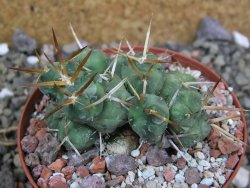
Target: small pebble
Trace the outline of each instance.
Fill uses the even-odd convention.
[[[6,43],[0,43],[0,56],[2,56],[6,55],[9,51],[8,44]]]
[[[28,56],[27,59],[27,63],[31,65],[34,65],[38,63],[39,61],[39,59],[35,56]]]

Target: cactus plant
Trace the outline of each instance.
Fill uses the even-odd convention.
[[[55,107],[48,107],[45,117],[50,128],[57,128],[59,132],[58,136],[67,149],[83,150],[94,144],[99,131],[100,135],[115,132],[118,127],[130,125],[133,131],[143,140],[153,143],[158,144],[164,134],[169,130],[178,138],[178,135],[186,135],[178,139],[177,143],[187,147],[192,146],[206,137],[209,133],[211,128],[208,124],[208,116],[202,107],[202,95],[195,89],[187,87],[183,83],[197,80],[189,74],[177,71],[167,72],[162,68],[161,64],[165,62],[155,55],[149,52],[146,44],[142,53],[129,52],[127,53],[118,49],[115,55],[111,57],[107,55],[100,50],[86,47],[67,59],[63,60],[54,31],[53,32],[54,41],[57,51],[57,58],[58,62],[53,62],[47,57],[49,64],[44,66],[43,70],[31,70],[23,68],[13,68],[17,70],[32,73],[38,73],[40,75],[37,83],[27,85],[32,86],[39,87],[42,92],[50,97]]]

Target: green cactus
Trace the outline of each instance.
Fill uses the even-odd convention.
[[[211,128],[208,124],[208,115],[202,110],[201,95],[198,91],[187,87],[184,82],[192,82],[196,79],[188,74],[177,71],[165,72],[161,65],[162,61],[154,54],[149,52],[137,53],[133,56],[118,52],[115,58],[111,58],[100,50],[93,50],[87,47],[81,50],[75,55],[67,60],[62,60],[59,48],[57,54],[58,62],[49,61],[47,69],[35,71],[40,74],[40,76],[37,84],[32,84],[29,86],[39,86],[41,91],[46,95],[50,96],[56,107],[49,105],[47,109],[47,113],[46,117],[49,128],[58,129],[58,136],[61,141],[64,141],[66,137],[69,141],[64,143],[66,149],[76,148],[78,150],[83,150],[93,145],[97,139],[98,132],[102,134],[111,133],[115,132],[118,128],[129,123],[133,131],[144,140],[153,143],[158,144],[166,130],[171,130],[177,135],[186,135],[179,139],[185,147],[191,146],[205,138],[209,133]],[[23,71],[28,71],[23,69],[17,69]]]

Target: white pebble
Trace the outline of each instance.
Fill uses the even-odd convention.
[[[66,155],[62,155],[62,158],[66,160],[68,160],[69,157]]]
[[[198,165],[196,160],[194,159],[193,159],[187,164],[191,167],[197,167]]]
[[[195,78],[199,78],[201,76],[201,72],[197,70],[193,70],[191,73],[191,75]]]
[[[0,98],[10,97],[14,96],[14,93],[12,91],[7,88],[3,88],[0,92]]]
[[[226,178],[223,176],[219,176],[218,178],[219,184],[223,185],[226,181]]]
[[[123,188],[127,187],[126,186],[126,183],[123,181],[120,187]]]
[[[131,156],[134,157],[134,158],[139,156],[140,155],[140,151],[137,149],[132,151],[131,152]]]
[[[79,184],[77,182],[73,182],[70,186],[70,188],[80,188]]]
[[[207,178],[213,178],[214,176],[214,174],[212,172],[208,171],[204,171],[204,177]]]
[[[198,185],[195,183],[191,185],[191,188],[198,188]]]
[[[204,184],[208,186],[212,185],[214,180],[213,178],[204,178],[200,183],[200,184]]]
[[[211,167],[210,163],[209,162],[205,160],[201,160],[200,162],[199,160],[199,165],[203,166],[204,167]]]
[[[239,45],[240,46],[244,47],[245,48],[249,48],[250,44],[248,38],[244,35],[236,31],[233,31],[233,36],[235,43]]]
[[[72,180],[76,180],[78,178],[76,173],[74,172],[72,175]]]
[[[185,177],[181,174],[177,174],[175,177],[175,181],[178,183],[183,183],[185,181]]]
[[[198,164],[197,169],[201,172],[203,172],[204,169],[203,166],[199,165]]]
[[[204,160],[205,159],[205,155],[201,152],[199,151],[194,154],[196,155],[198,159]]]
[[[64,174],[63,173],[55,172],[55,174],[54,172],[50,178],[53,176],[60,176],[64,177]]]
[[[31,65],[34,65],[38,63],[39,61],[39,59],[35,56],[28,56],[27,59],[27,63]]]
[[[142,177],[142,173],[141,170],[138,169],[137,172],[138,177]]]
[[[9,51],[8,44],[6,43],[0,43],[0,54],[1,56],[6,55]]]
[[[195,149],[202,149],[202,143],[200,142],[198,142],[195,147]]]
[[[154,175],[155,173],[155,169],[154,171],[153,167],[149,166],[142,172],[142,176],[145,180],[146,179]]]
[[[135,179],[135,173],[131,171],[129,171],[128,174],[129,179],[131,183],[133,183]]]
[[[211,162],[215,162],[215,158],[213,157],[211,157],[210,160]]]
[[[156,176],[154,174],[153,176],[151,176],[147,179],[151,180],[154,180]]]

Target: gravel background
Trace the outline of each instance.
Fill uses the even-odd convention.
[[[36,79],[32,76],[10,70],[6,67],[23,67],[36,68],[39,66],[34,55],[34,49],[38,49],[43,48],[53,58],[53,54],[51,45],[37,46],[37,41],[19,30],[13,36],[13,45],[7,46],[1,42],[0,47],[0,131],[0,188],[20,186],[32,187],[27,181],[20,164],[16,147],[13,141],[16,138],[15,131],[11,131],[5,134],[1,132],[17,127],[19,117],[23,106],[31,90],[19,87],[25,83],[30,83]],[[236,39],[234,35],[221,26],[219,22],[208,17],[204,17],[201,25],[196,34],[196,39],[190,45],[183,45],[173,42],[167,42],[163,47],[178,51],[198,60],[202,63],[211,67],[227,81],[231,87],[233,87],[235,92],[239,98],[244,109],[245,108],[250,109],[250,48],[244,45],[244,40]],[[62,47],[65,56],[77,50],[75,42]],[[249,163],[250,157],[250,150],[247,148],[247,155],[245,160],[243,166],[249,173],[250,167]],[[248,113],[247,119],[248,126],[250,122],[250,117]],[[241,178],[249,178],[249,174],[247,173]],[[5,146],[7,144],[13,146]]]

